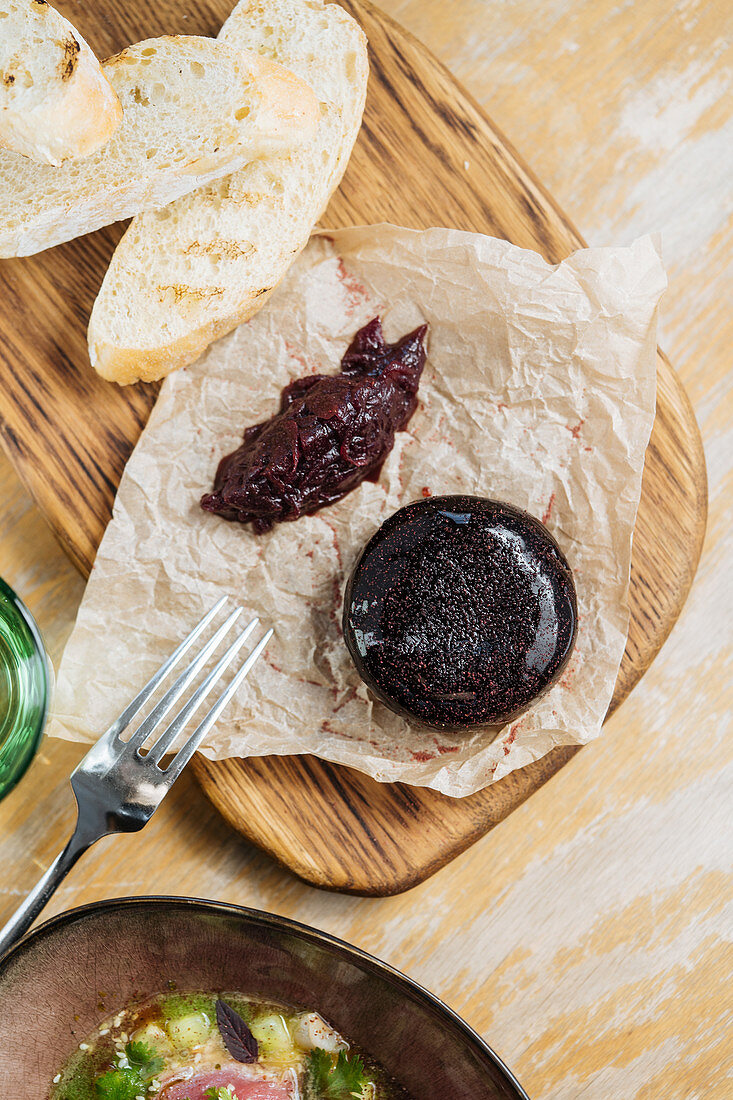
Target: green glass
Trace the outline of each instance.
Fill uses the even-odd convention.
[[[19,780],[27,769],[39,745],[45,725],[50,691],[49,664],[40,634],[31,614],[13,591],[0,579],[0,798],[4,797]]]

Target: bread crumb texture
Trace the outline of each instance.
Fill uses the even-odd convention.
[[[181,198],[163,210],[151,210],[135,218],[117,247],[92,312],[88,334],[91,362],[104,377],[120,382],[161,376],[196,359],[211,341],[252,316],[265,302],[304,245],[343,174],[360,127],[368,74],[366,39],[358,24],[337,4],[325,4],[317,0],[242,0],[224,25],[218,39],[236,50],[251,51],[292,71],[312,88],[317,100],[318,126],[301,148],[262,159]]]

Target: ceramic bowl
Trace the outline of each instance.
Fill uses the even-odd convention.
[[[488,1045],[446,1005],[399,972],[346,943],[285,918],[235,906],[192,899],[155,897],[112,900],[67,912],[46,922],[10,951],[0,963],[0,1059],[3,1069],[3,1095],[18,1100],[41,1100],[64,1060],[104,1017],[138,997],[164,990],[172,979],[179,989],[237,989],[268,999],[317,1009],[340,1031],[377,1060],[420,1100],[527,1100],[526,1094]]]

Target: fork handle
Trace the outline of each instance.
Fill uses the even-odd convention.
[[[80,857],[99,837],[83,836],[77,828],[68,842],[14,914],[0,931],[0,959],[13,944],[21,938],[47,903],[61,882]]]

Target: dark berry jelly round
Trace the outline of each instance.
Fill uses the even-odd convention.
[[[571,570],[557,543],[538,519],[507,503],[470,496],[444,496],[421,500],[404,507],[387,519],[360,555],[346,589],[343,621],[346,643],[360,675],[375,695],[394,711],[431,727],[454,730],[503,723],[521,713],[559,678],[574,646],[577,624],[576,594]]]

